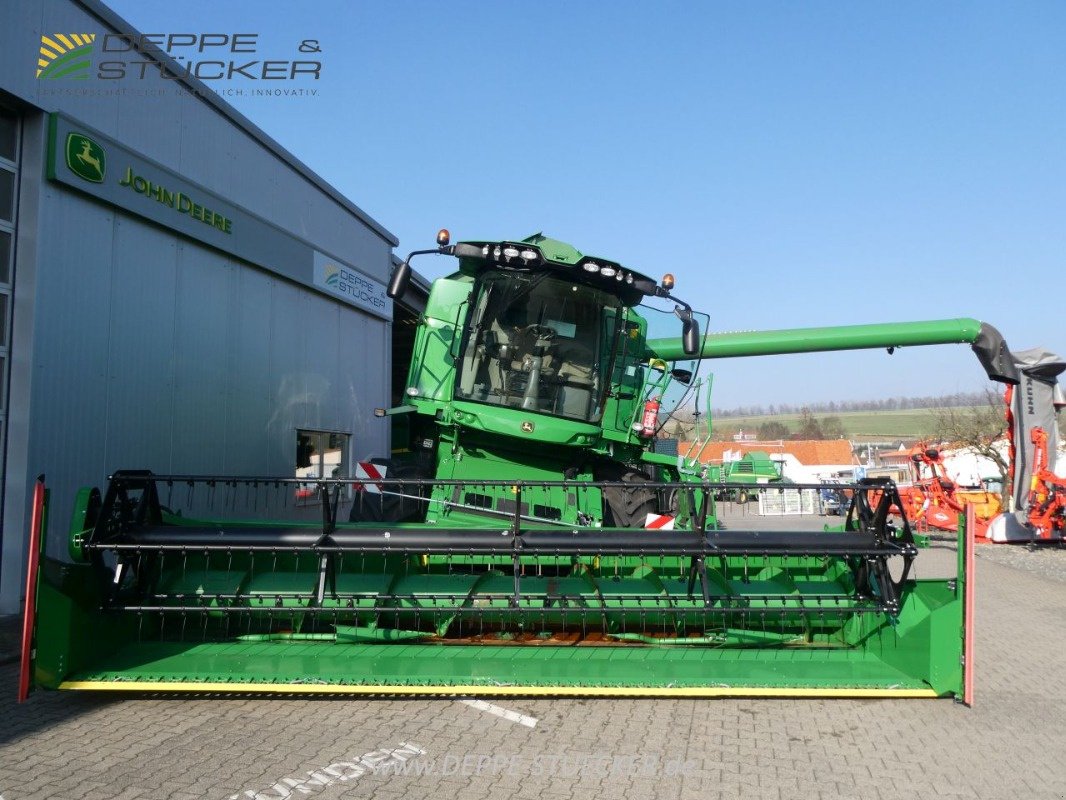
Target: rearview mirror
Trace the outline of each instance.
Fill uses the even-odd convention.
[[[674,380],[682,384],[687,385],[691,383],[693,376],[692,370],[676,368],[671,371],[671,375]]]
[[[407,290],[410,281],[411,269],[409,263],[405,260],[396,270],[393,274],[387,288],[387,293],[388,297],[395,299],[403,295]]]
[[[701,348],[699,325],[697,320],[693,318],[690,310],[686,318],[683,318],[682,338],[683,348],[686,355],[697,355]]]

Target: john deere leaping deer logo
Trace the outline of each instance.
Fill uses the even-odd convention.
[[[103,183],[106,165],[104,150],[99,145],[87,136],[77,133],[68,133],[65,152],[67,167],[74,173],[86,181],[97,183]]]
[[[62,78],[80,80],[87,80],[90,76],[91,57],[96,34],[55,33],[50,35],[42,35],[36,73],[37,79],[53,79]]]

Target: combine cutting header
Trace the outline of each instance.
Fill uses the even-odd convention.
[[[394,455],[373,462],[380,480],[321,479],[309,493],[306,478],[162,475],[127,471],[114,474],[104,492],[82,490],[70,530],[70,561],[43,560],[37,597],[36,684],[52,688],[442,694],[962,696],[965,568],[955,580],[916,579],[911,566],[919,554],[906,520],[889,514],[902,503],[890,482],[864,481],[846,487],[854,500],[843,527],[838,531],[723,530],[713,497],[737,488],[651,447],[672,395],[693,384],[700,359],[969,342],[992,379],[1016,381],[1005,345],[994,328],[966,319],[909,323],[702,335],[699,315],[675,296],[672,276],[657,281],[615,261],[589,256],[548,237],[450,244],[444,230],[430,253],[457,258],[458,271],[434,282],[417,334],[403,405],[376,412],[394,423]],[[409,258],[394,274],[389,295],[401,295],[410,276]],[[672,319],[674,338],[652,335],[653,319]]]

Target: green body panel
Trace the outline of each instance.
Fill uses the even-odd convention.
[[[781,476],[776,466],[765,451],[751,451],[738,460],[725,463],[722,468],[722,480],[733,482],[757,484],[780,480]]]
[[[35,684],[45,688],[53,688],[73,674],[90,667],[106,654],[115,651],[133,639],[132,621],[100,613],[101,598],[98,578],[86,564],[64,564],[47,558],[41,561],[38,589],[36,632]]]
[[[455,401],[450,404],[450,419],[461,427],[513,438],[539,445],[588,446],[599,441],[600,426],[538,414],[462,401]],[[441,421],[447,420],[449,415],[442,415]],[[516,474],[515,479],[522,478]]]
[[[305,684],[389,687],[408,687],[413,694],[426,687],[460,687],[491,692],[507,686],[530,690],[576,687],[586,689],[589,695],[609,688],[666,689],[702,688],[767,689],[868,689],[872,690],[929,689],[946,696],[954,687],[933,687],[921,678],[894,666],[879,654],[911,646],[888,632],[874,638],[869,650],[720,649],[679,647],[603,646],[573,647],[542,645],[337,644],[306,642],[203,644],[131,644],[102,658],[93,668],[69,675],[68,681],[126,682],[134,689],[137,682],[271,684],[278,692]]]
[[[458,518],[474,528],[508,524],[513,513],[514,495],[512,488],[479,484],[479,481],[497,481],[502,478],[518,481],[557,481],[561,477],[557,450],[537,439],[538,427],[533,435],[503,436],[487,431],[464,430],[457,438],[442,433],[435,477],[446,480],[462,480],[466,482],[457,496],[453,487],[445,486],[434,487],[427,519],[431,522],[447,521],[453,525]],[[576,486],[571,490],[556,486],[524,490],[523,503],[555,509],[559,512],[559,522],[577,525],[579,513],[600,517],[602,504],[599,492]],[[447,506],[447,502],[471,505],[464,497],[468,494],[477,495],[476,505],[482,511],[481,516],[472,518],[461,509]],[[575,475],[575,481],[592,481],[592,475],[585,470]],[[495,519],[504,518],[502,523],[485,514],[490,511],[497,512]]]

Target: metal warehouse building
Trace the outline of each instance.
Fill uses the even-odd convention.
[[[388,452],[388,430],[371,409],[390,403],[393,330],[402,348],[416,300],[395,305],[385,295],[396,238],[195,79],[167,80],[149,71],[130,95],[81,91],[100,86],[97,81],[44,80],[36,75],[43,36],[72,49],[93,36],[129,32],[131,27],[94,0],[4,3],[0,15],[0,450],[4,458],[0,614],[20,609],[32,482],[44,472],[51,492],[49,553],[62,555],[75,491],[81,485],[99,485],[116,468],[150,469],[161,473],[347,475],[355,458]]]

